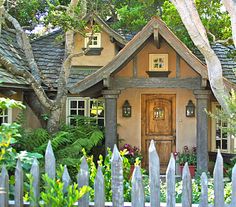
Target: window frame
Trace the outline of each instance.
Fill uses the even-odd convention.
[[[84,47],[87,48],[87,47],[92,48],[101,48],[101,33],[92,33],[94,34],[90,33],[86,33],[84,40]],[[87,45],[89,41],[89,36],[90,38],[92,34],[94,39],[94,37],[97,37],[97,45],[94,45],[93,42],[93,38],[91,41],[90,45]]]
[[[105,104],[104,99],[100,98],[96,99],[85,97],[87,98],[79,97],[67,97],[66,108],[66,124],[70,125],[70,117],[68,117],[72,115],[70,114],[71,108],[71,101],[83,101],[84,103],[84,116],[94,118],[96,119],[96,123],[98,124],[98,120],[101,119],[103,119],[104,120],[104,124],[103,126],[105,127],[105,108],[104,111],[104,116],[102,117],[97,117],[99,116],[93,117],[91,117],[90,113],[91,115],[90,109],[91,111],[90,103],[93,101],[97,101],[102,100],[103,102],[104,108],[105,106]],[[77,110],[79,109],[77,105],[77,107],[76,111]]]
[[[3,123],[7,123],[11,124],[12,122],[12,110],[13,109],[9,108],[4,110],[8,111],[7,115],[4,115],[0,114],[0,118],[7,117],[8,122],[7,120],[7,122],[3,122]]]
[[[213,118],[211,118],[211,151],[217,152],[215,151],[219,150],[216,148],[216,135],[217,123],[217,119]],[[227,132],[227,139],[224,140],[227,140],[227,149],[222,149],[222,146],[220,150],[223,153],[233,153],[234,151],[234,147],[235,143],[232,134],[231,136],[229,132]],[[212,102],[211,106],[212,110],[212,113],[215,114],[217,110],[217,106],[218,107],[221,105],[217,102]],[[221,147],[222,145],[222,141],[223,139],[221,135],[221,138],[219,139],[221,142]],[[221,133],[222,134],[222,130]]]

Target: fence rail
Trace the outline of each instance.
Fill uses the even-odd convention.
[[[234,167],[232,173],[232,203],[227,205],[224,202],[224,192],[223,169],[223,160],[220,151],[218,152],[213,175],[214,179],[214,205],[208,205],[208,179],[206,173],[202,173],[201,178],[201,190],[200,203],[192,205],[192,181],[187,162],[184,167],[182,177],[182,204],[176,204],[175,191],[175,160],[172,154],[169,162],[166,173],[167,193],[166,191],[167,199],[166,204],[161,203],[160,194],[160,161],[155,146],[154,141],[151,141],[149,148],[149,171],[150,193],[150,203],[145,203],[144,187],[143,184],[141,170],[139,166],[135,166],[131,182],[132,184],[131,203],[124,203],[123,190],[123,174],[122,159],[116,146],[114,146],[111,162],[111,170],[112,178],[111,182],[112,188],[112,203],[105,203],[105,186],[103,174],[100,165],[98,168],[94,186],[95,192],[95,196],[94,203],[89,202],[89,193],[85,194],[74,206],[87,207],[91,206],[102,207],[108,206],[119,207],[129,206],[136,207],[144,207],[148,206],[155,207],[192,207],[190,206],[208,207],[212,206],[217,207],[236,207],[236,164]],[[34,193],[35,200],[30,203],[23,203],[23,172],[20,159],[18,160],[15,172],[15,186],[14,201],[9,201],[9,177],[5,166],[2,166],[2,170],[0,176],[0,186],[1,190],[0,195],[0,207],[8,207],[39,206],[39,179],[40,181],[39,164],[35,158],[30,172],[33,178],[32,192]],[[51,178],[55,179],[56,173],[56,162],[50,141],[49,140],[45,155],[45,172]],[[88,185],[89,181],[89,169],[85,158],[83,158],[78,175],[78,186]],[[71,181],[67,168],[65,166],[62,178],[64,185],[64,191]]]

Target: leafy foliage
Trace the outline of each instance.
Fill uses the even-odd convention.
[[[0,166],[5,165],[8,170],[13,171],[15,168],[16,160],[19,159],[22,161],[22,166],[25,170],[29,170],[33,161],[35,157],[39,159],[43,156],[37,153],[30,153],[26,151],[22,151],[18,152],[16,151],[15,146],[17,144],[17,140],[21,137],[19,130],[21,127],[18,123],[14,123],[10,124],[6,123],[3,123],[0,127],[0,150],[1,148],[0,157]],[[0,98],[0,108],[1,110],[5,110],[11,108],[17,108],[22,109],[26,107],[20,102],[6,98]]]
[[[102,141],[103,137],[103,133],[95,123],[94,119],[86,117],[78,116],[76,119],[75,126],[63,125],[60,129],[60,131],[53,135],[49,134],[45,129],[40,128],[35,130],[31,132],[27,132],[26,130],[22,131],[22,136],[17,139],[18,141],[19,149],[24,149],[42,154],[44,154],[47,146],[48,140],[51,140],[52,146],[55,154],[56,160],[58,165],[67,165],[69,169],[74,171],[73,176],[74,177],[76,173],[76,169],[79,164],[79,159],[82,154],[82,149],[84,149],[89,153],[91,149],[97,145]]]
[[[78,189],[78,185],[76,183],[70,184],[65,190],[64,188],[64,184],[62,181],[62,176],[63,168],[61,165],[60,169],[60,173],[59,170],[57,173],[58,177],[57,179],[53,179],[49,178],[47,174],[42,175],[42,179],[44,183],[42,192],[40,194],[40,205],[42,207],[48,207],[46,206],[55,207],[70,207],[74,206],[74,203],[78,201],[85,194],[91,190],[88,186],[83,186],[82,188]],[[32,175],[28,174],[27,176],[30,182],[30,186],[31,191],[30,193],[29,200],[35,202],[36,200],[33,195],[33,192],[32,187],[33,179]]]
[[[192,147],[192,149],[188,149],[190,148],[188,146],[184,146],[184,147],[183,151],[177,154],[177,159],[178,157],[177,163],[181,164],[179,165],[184,165],[187,161],[188,165],[192,165],[196,166],[197,162],[197,160],[196,147]]]
[[[104,158],[101,154],[99,157],[98,165],[100,165],[101,166],[104,177],[105,187],[105,197],[108,202],[112,200],[111,181],[111,163],[112,153],[110,149],[108,147],[107,152],[107,154]],[[126,150],[120,151],[120,152],[123,162],[123,172],[124,182],[123,180],[124,188],[124,200],[127,201],[131,201],[131,164],[126,156]],[[87,157],[87,161],[89,166],[90,174],[90,187],[92,188],[90,192],[91,200],[95,199],[94,198],[94,192],[93,188],[97,171],[96,164],[94,163],[93,156],[87,156],[84,150],[84,156]],[[142,169],[143,174],[146,175],[146,170]],[[137,165],[141,163],[137,161]]]
[[[228,38],[232,36],[232,33],[230,24],[230,20],[229,16],[226,11],[223,10],[222,2],[219,0],[210,1],[208,0],[196,0],[196,6],[203,24],[208,32],[208,34],[210,33],[214,35],[217,41],[218,40],[223,40]],[[186,28],[185,28],[177,11],[173,4],[168,1],[165,1],[163,5],[163,11],[162,18],[170,29],[190,48],[195,48],[193,43],[187,32]],[[210,40],[212,41],[212,35],[209,35]]]

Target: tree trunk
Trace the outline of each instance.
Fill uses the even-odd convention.
[[[212,91],[214,94],[218,102],[219,102],[223,109],[225,109],[228,114],[230,111],[227,101],[229,94],[224,84],[222,70],[221,62],[219,60],[217,56],[211,47],[207,36],[206,31],[202,23],[194,2],[194,0],[170,0],[175,6],[192,40],[195,45],[203,55],[206,61],[208,72],[209,79]]]
[[[62,108],[58,108],[56,109],[51,111],[50,114],[47,124],[47,128],[48,132],[52,134],[58,131],[59,130],[61,117],[62,112]]]
[[[47,124],[47,122],[43,117],[43,115],[48,113],[46,109],[43,106],[34,92],[25,92],[24,95],[24,100],[25,100],[27,104],[31,109],[37,117],[39,119],[40,123],[43,128],[46,128]]]

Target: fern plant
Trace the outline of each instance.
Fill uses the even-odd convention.
[[[57,133],[53,135],[49,134],[45,129],[40,128],[30,132],[23,130],[22,135],[18,140],[19,148],[42,154],[44,154],[47,146],[48,140],[51,140],[52,145],[56,159],[57,165],[67,165],[71,173],[73,177],[77,171],[76,169],[80,162],[80,159],[82,155],[82,149],[85,149],[88,154],[94,146],[98,145],[102,141],[103,137],[103,133],[99,127],[92,118],[78,116],[75,117],[76,121],[74,126],[63,125]]]

